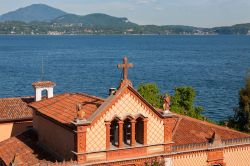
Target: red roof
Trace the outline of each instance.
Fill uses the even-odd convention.
[[[32,97],[18,97],[16,98],[0,98],[0,122],[19,120],[26,119],[24,120],[31,119],[32,119],[33,114],[32,111],[33,111],[31,107],[28,106],[28,104],[34,101],[34,98]]]
[[[77,116],[77,110],[76,108],[78,104],[81,104],[81,111],[85,111],[85,118],[88,119],[104,101],[103,99],[94,96],[90,96],[86,94],[78,93],[64,93],[66,94],[61,94],[53,97],[53,98],[46,99],[36,102],[31,103],[30,105],[36,109],[36,110],[45,115],[52,118],[57,121],[64,124],[69,125]]]
[[[40,81],[32,83],[32,86],[37,87],[46,87],[55,86],[56,84],[54,82],[50,81]]]
[[[45,163],[54,162],[56,161],[54,156],[43,149],[37,144],[37,137],[33,131],[31,130],[30,130],[20,135],[15,137],[11,137],[11,138],[4,141],[0,142],[0,162],[1,160],[7,165],[9,165],[13,160],[15,157],[15,162],[18,162],[20,166],[21,165],[32,165],[40,163]]]
[[[188,117],[187,116],[177,115],[179,117],[175,126],[173,134],[173,142],[177,145],[184,144],[188,144],[201,143],[208,142],[211,137],[213,136],[214,132],[221,137],[222,140],[240,138],[249,137],[250,135],[230,129],[226,127],[224,127],[207,122]]]
[[[53,164],[57,165],[55,162],[57,157],[55,156],[44,149],[38,144],[36,134],[31,130],[30,130],[20,135],[9,139],[8,139],[0,143],[0,162],[2,158],[4,163],[8,165],[14,158],[22,165],[27,165],[44,164],[49,163],[49,165],[53,165]],[[220,136],[222,140],[228,139],[249,137],[249,135],[223,127],[213,124],[194,119],[186,116],[177,115],[178,119],[174,130],[173,137],[174,145],[192,144],[208,142],[209,139],[213,136],[214,132]],[[65,164],[61,163],[59,164],[66,165],[74,165],[73,162],[68,161]],[[61,159],[57,159],[59,161]]]

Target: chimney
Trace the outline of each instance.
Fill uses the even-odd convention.
[[[43,99],[44,98],[49,98],[53,97],[53,89],[56,84],[54,82],[48,81],[40,81],[32,83],[33,89],[34,87],[35,95],[35,101],[39,101]],[[43,92],[45,92],[44,96],[43,93]]]
[[[110,88],[109,91],[109,97],[111,95],[115,95],[117,89],[115,88]]]

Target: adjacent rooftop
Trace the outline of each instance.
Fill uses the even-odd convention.
[[[95,96],[91,96],[86,94],[80,93],[67,93],[63,94],[57,95],[52,98],[47,99],[36,102],[30,104],[30,106],[36,109],[41,113],[57,121],[66,125],[70,125],[75,119],[77,116],[77,105],[81,104],[81,110],[85,112],[85,118],[88,119],[104,101],[105,100]]]
[[[34,97],[17,97],[15,98],[0,98],[0,122],[16,121],[21,120],[25,120],[32,119],[32,113],[33,115],[32,108],[28,106],[28,104],[34,101]]]

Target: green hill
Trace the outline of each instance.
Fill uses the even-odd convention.
[[[50,34],[54,35],[61,34],[143,34],[184,35],[214,35],[237,34],[241,34],[243,35],[250,34],[250,23],[242,24],[238,24],[231,26],[218,27],[210,28],[202,28],[190,26],[178,25],[165,25],[161,26],[155,25],[139,25],[130,21],[125,17],[116,17],[105,14],[99,13],[90,14],[82,16],[73,14],[69,14],[61,10],[42,4],[36,4],[21,8],[15,11],[9,12],[0,16],[0,34]]]
[[[71,14],[64,15],[57,18],[51,21],[52,23],[67,24],[81,24],[88,27],[101,27],[124,28],[137,27],[138,25],[129,21],[126,17],[122,18],[115,17],[100,13],[93,13],[95,14],[91,14],[83,16],[82,16]]]
[[[43,4],[35,4],[22,8],[20,8],[14,11],[12,11],[2,15],[0,15],[0,22],[9,21],[20,21],[24,22],[39,21],[50,21],[55,18],[66,14],[67,13],[63,11]]]
[[[248,34],[248,33],[250,30],[250,23],[247,23],[243,24],[237,24],[232,26],[222,27],[218,27],[212,28],[215,33],[222,34]]]

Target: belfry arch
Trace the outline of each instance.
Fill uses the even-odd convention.
[[[115,148],[121,148],[125,146],[125,147],[132,146],[132,147],[140,145],[146,145],[147,143],[147,121],[148,119],[142,115],[138,115],[137,118],[133,117],[134,116],[129,115],[122,120],[122,119],[118,117],[114,117],[113,119],[109,121],[105,121],[106,127],[106,149]]]
[[[136,143],[143,144],[143,136],[144,130],[143,132],[144,129],[143,124],[143,120],[140,116],[138,119],[137,117],[135,128],[136,132],[134,133],[136,133],[135,137],[136,139]]]
[[[130,118],[129,120],[128,118],[124,120],[123,127],[123,140],[125,145],[130,145],[131,143],[131,135],[132,137],[131,130],[131,125]]]
[[[107,142],[106,141],[107,145],[107,150],[110,146],[113,147],[119,147],[119,148],[123,146],[122,138],[123,132],[122,133],[123,127],[123,122],[119,117],[115,116],[111,121],[107,121],[106,123],[107,137],[106,136]]]
[[[136,144],[141,144],[146,145],[147,143],[147,123],[148,119],[142,115],[138,115],[140,116],[137,116],[135,126],[135,138]]]
[[[118,121],[119,120],[115,119],[111,121],[110,128],[110,141],[111,145],[119,147],[118,146],[118,138],[119,134]]]

